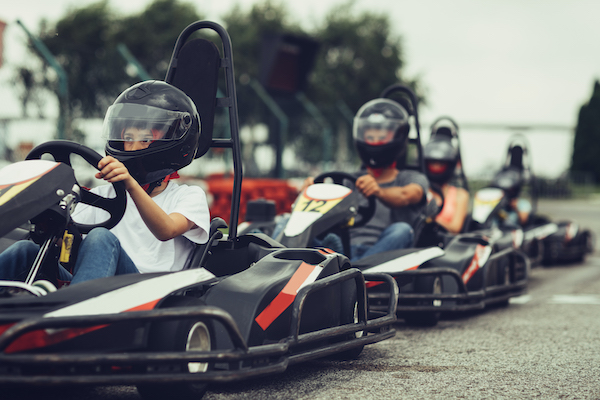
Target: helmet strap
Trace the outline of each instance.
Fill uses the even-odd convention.
[[[174,179],[180,178],[180,177],[177,171],[176,171],[171,174],[154,182],[147,184],[143,185],[142,187],[146,192],[149,196],[155,188],[159,186],[164,182],[168,182],[169,180]]]
[[[142,186],[142,187],[146,192],[149,196],[151,194],[153,190],[162,184],[164,180],[164,178],[161,179],[156,181]]]

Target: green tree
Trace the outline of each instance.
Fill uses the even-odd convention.
[[[571,170],[573,172],[591,174],[596,182],[600,181],[600,163],[598,163],[598,154],[600,154],[600,83],[597,79],[594,84],[592,95],[589,101],[580,108],[578,118],[574,141]]]
[[[156,0],[140,13],[121,18],[110,9],[107,0],[103,0],[91,5],[70,11],[54,25],[43,23],[39,36],[67,73],[69,84],[69,108],[71,117],[102,117],[108,107],[120,92],[140,79],[126,74],[126,62],[117,51],[117,46],[122,42],[136,56],[144,68],[156,79],[163,79],[165,75],[173,48],[178,35],[188,24],[200,18],[192,5],[178,1],[164,0]],[[55,84],[51,78],[51,73],[46,67],[44,79],[37,80],[37,84],[53,90]],[[22,83],[28,91],[34,89],[32,81],[24,79],[33,74],[27,72],[27,67],[23,67],[20,72]]]
[[[321,44],[308,91],[308,96],[315,101],[320,109],[327,117],[335,132],[342,130],[342,135],[337,137],[337,145],[351,146],[350,122],[344,112],[354,115],[364,103],[379,96],[382,90],[392,84],[402,82],[418,90],[417,80],[407,80],[402,70],[404,65],[401,38],[392,34],[390,18],[383,11],[378,13],[373,12],[355,13],[354,3],[350,1],[331,9],[321,27],[314,33]],[[300,151],[304,152],[317,138],[320,133],[317,129],[313,129],[311,134],[300,136]],[[345,136],[347,143],[339,143]]]
[[[253,91],[243,84],[260,76],[261,39],[264,33],[281,33],[312,37],[318,41],[319,48],[306,90],[306,96],[325,117],[334,136],[335,147],[339,148],[340,140],[346,139],[345,148],[349,146],[350,136],[349,132],[350,122],[348,116],[354,114],[363,103],[378,96],[385,87],[401,81],[419,91],[418,81],[407,79],[402,71],[404,64],[400,37],[394,36],[391,31],[391,22],[385,12],[357,14],[352,1],[332,9],[323,22],[312,32],[305,31],[297,24],[290,21],[289,13],[284,5],[267,1],[252,7],[249,13],[244,13],[239,7],[223,18],[233,42],[236,75],[241,85],[237,85],[241,122],[251,124],[259,122],[267,123],[272,117]],[[286,146],[292,146],[297,154],[302,154],[306,161],[313,163],[324,160],[324,127],[311,116],[293,96],[274,95],[290,119],[290,130]]]
[[[306,96],[325,118],[336,138],[330,138],[336,148],[348,147],[350,143],[349,130],[352,116],[363,103],[375,97],[388,85],[399,82],[407,83],[419,91],[418,81],[407,79],[403,71],[404,64],[401,37],[393,35],[389,18],[385,13],[357,13],[351,1],[332,9],[322,22],[316,21],[317,28],[309,32],[295,22],[283,3],[267,0],[245,12],[238,5],[222,18],[232,40],[241,125],[264,123],[272,127],[277,124],[272,114],[248,83],[260,78],[262,43],[263,35],[277,33],[312,38],[318,41],[319,49],[305,89]],[[73,117],[101,117],[118,93],[141,78],[126,74],[126,62],[116,49],[119,44],[124,44],[148,73],[154,78],[163,80],[177,36],[191,22],[202,19],[192,4],[168,0],[156,0],[140,13],[123,17],[115,14],[108,6],[108,0],[103,0],[85,7],[71,10],[54,25],[46,24],[39,35],[67,72],[69,83],[69,115]],[[322,161],[326,153],[323,149],[323,123],[310,114],[296,96],[275,96],[290,119],[287,145],[308,162],[315,163]],[[46,69],[43,78],[26,68],[19,73],[26,91],[33,92],[36,87],[54,88],[51,71]],[[23,95],[24,103],[29,97]]]
[[[124,68],[125,63],[115,56],[115,44],[113,40],[116,17],[110,9],[106,0],[85,7],[73,10],[52,26],[41,32],[40,37],[67,73],[68,79],[69,103],[69,115],[75,117],[82,116],[97,117],[102,115],[114,94],[125,77]]]
[[[271,2],[267,0],[263,3],[253,5],[247,14],[237,5],[227,14],[222,19],[232,41],[232,49],[234,57],[234,66],[238,90],[238,99],[240,119],[247,124],[253,124],[264,121],[269,118],[269,113],[265,106],[258,101],[256,93],[248,86],[250,79],[258,79],[260,75],[261,46],[263,35],[269,33],[292,33],[300,35],[306,35],[297,24],[290,22],[289,13],[285,5]]]
[[[156,0],[140,13],[126,17],[119,21],[118,30],[115,35],[115,42],[122,43],[126,45],[130,51],[154,79],[164,79],[168,68],[168,64],[177,38],[186,26],[202,18],[193,4],[170,0]]]

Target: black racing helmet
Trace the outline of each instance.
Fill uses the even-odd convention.
[[[360,108],[354,119],[353,128],[353,137],[359,156],[366,167],[377,168],[388,167],[406,152],[409,129],[409,115],[405,108],[393,100],[381,98],[369,101]]]
[[[430,141],[424,146],[423,153],[426,169],[426,173],[430,181],[440,184],[446,183],[453,177],[459,158],[459,154],[458,149],[452,144],[453,132],[451,127],[444,126],[434,127],[431,136]]]
[[[124,163],[132,177],[141,185],[156,182],[191,163],[196,153],[200,137],[200,119],[194,103],[183,91],[163,81],[144,81],[125,90],[108,109],[103,124],[103,135],[107,139],[106,153]],[[127,151],[125,142],[134,139],[129,133],[132,128],[146,133],[144,140],[151,143],[146,148]]]
[[[492,180],[490,186],[498,188],[504,190],[508,198],[513,199],[518,197],[521,191],[522,187],[524,183],[523,171],[519,168],[511,166],[504,168],[499,172],[496,175]]]

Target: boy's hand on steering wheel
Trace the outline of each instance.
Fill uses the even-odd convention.
[[[127,190],[129,190],[138,183],[130,175],[128,170],[123,163],[111,156],[107,156],[102,158],[98,164],[99,172],[94,176],[98,179],[103,179],[108,182],[112,183],[116,182],[123,181]]]

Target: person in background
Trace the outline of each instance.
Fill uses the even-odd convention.
[[[451,180],[454,178],[456,167],[460,161],[459,153],[457,147],[453,145],[452,140],[453,134],[450,127],[442,126],[434,127],[430,140],[424,148],[423,153],[425,164],[427,177],[433,185],[437,185],[443,196],[443,207],[439,214],[436,216],[435,221],[447,231],[451,233],[457,233],[461,232],[465,224],[468,212],[469,200],[469,192],[463,188],[453,185]],[[440,206],[442,203],[442,199],[440,195],[433,190],[432,194]]]
[[[517,144],[509,147],[507,158],[505,165],[495,176],[491,182],[490,186],[499,188],[503,190],[508,200],[505,208],[503,211],[501,224],[515,227],[524,226],[528,223],[533,210],[533,206],[531,201],[521,194],[523,187],[527,181],[527,172],[524,167],[523,161],[525,154],[523,147]]]
[[[365,197],[376,196],[376,212],[367,225],[350,229],[351,254],[347,255],[353,261],[385,251],[407,248],[413,244],[414,238],[413,225],[426,203],[429,184],[426,177],[418,171],[398,168],[398,160],[405,157],[408,143],[408,136],[410,128],[408,111],[398,103],[389,99],[376,99],[368,102],[359,109],[353,122],[353,140],[362,163],[362,169],[354,174],[357,178],[355,186]],[[309,177],[304,181],[304,187],[313,183],[315,178]]]

